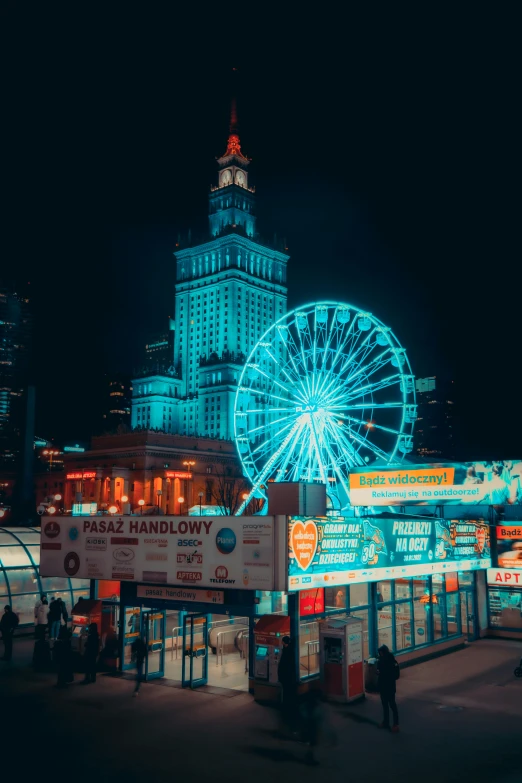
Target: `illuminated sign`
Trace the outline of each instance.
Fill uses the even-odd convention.
[[[414,516],[379,515],[371,518],[317,518],[295,517],[290,519],[288,541],[289,568],[288,572],[290,589],[302,590],[321,586],[326,587],[433,573],[491,567],[489,525],[471,520],[448,520]]]
[[[387,467],[371,470],[367,468],[353,468],[349,475],[350,493],[350,503],[355,506],[402,505],[414,504],[419,505],[461,504],[466,503],[495,505],[522,504],[522,461],[504,460],[488,462],[453,463],[433,465],[412,465],[401,468]]]
[[[59,532],[52,539],[52,543],[59,545],[57,550],[41,549],[40,575],[45,576],[60,576],[71,575],[86,579],[129,581],[157,585],[222,589],[225,585],[244,590],[275,590],[274,545],[274,519],[270,517],[225,517],[211,518],[144,516],[120,516],[116,515],[60,517]],[[187,556],[178,560],[179,554]]]
[[[496,569],[492,568],[487,568],[487,580],[488,584],[497,585],[503,585],[511,587],[518,587],[522,588],[522,573],[516,570],[512,571],[507,569],[500,568]]]
[[[145,598],[187,602],[197,602],[219,604],[224,604],[224,591],[208,590],[184,588],[147,586],[139,585],[137,588],[137,597]]]
[[[74,480],[91,479],[96,478],[96,471],[76,471],[78,472],[67,473],[66,478],[70,480]]]
[[[324,588],[317,588],[310,590],[302,590],[299,595],[300,616],[306,616],[321,613],[325,611],[325,599]]]
[[[192,479],[192,473],[184,471],[165,471],[165,478],[184,479]]]
[[[497,563],[500,568],[513,569],[522,569],[522,524],[516,525],[502,525],[495,528],[497,547]]]
[[[84,448],[77,446],[64,446],[63,451],[66,452],[84,452],[85,450]]]

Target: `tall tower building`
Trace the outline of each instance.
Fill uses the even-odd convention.
[[[173,358],[175,377],[141,378],[133,382],[134,392],[132,423],[134,427],[152,426],[162,421],[161,429],[190,436],[210,436],[231,440],[234,434],[234,401],[241,370],[251,350],[271,324],[285,313],[287,300],[286,269],[289,257],[284,250],[262,240],[257,230],[255,211],[255,191],[249,181],[249,160],[242,152],[238,133],[235,101],[233,101],[228,141],[225,153],[218,160],[217,184],[211,187],[209,197],[209,235],[207,241],[180,249],[176,253],[175,320]]]

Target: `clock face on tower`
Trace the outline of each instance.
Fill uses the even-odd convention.
[[[235,181],[237,185],[244,187],[246,186],[246,176],[244,172],[240,170],[237,170],[235,176]]]
[[[231,184],[232,182],[232,174],[230,170],[231,169],[225,169],[221,174],[221,186],[227,186]]]

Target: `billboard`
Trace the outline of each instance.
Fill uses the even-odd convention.
[[[273,590],[274,586],[274,518],[268,517],[171,518],[149,517],[61,517],[42,524],[40,574],[44,576],[75,577],[102,580],[129,581],[193,587]]]
[[[380,515],[372,518],[326,518],[294,517],[290,519],[288,534],[288,590],[298,590],[371,581],[460,570],[491,567],[489,525],[473,520],[452,520],[396,515]]]
[[[500,568],[511,569],[522,569],[522,523],[515,525],[500,525],[495,528],[497,556],[497,561]]]
[[[456,504],[466,503],[494,505],[522,504],[522,460],[504,460],[503,461],[413,465],[408,465],[401,468],[385,466],[381,468],[353,468],[349,476],[351,506],[429,505]]]

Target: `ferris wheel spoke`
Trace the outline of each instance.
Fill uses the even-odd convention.
[[[367,403],[363,403],[352,405],[353,404],[343,405],[337,405],[329,406],[329,410],[335,410],[342,414],[342,411],[369,409],[383,409],[402,408],[404,404],[401,402],[377,403],[369,402]]]
[[[376,328],[374,327],[360,343],[353,347],[354,348],[346,357],[346,359],[340,371],[341,375],[351,364],[355,363],[357,358],[361,353],[366,352],[365,355],[373,350],[373,345],[369,345],[370,338],[374,335]]]
[[[361,374],[370,375],[369,369],[374,365],[379,365],[371,372],[375,372],[381,366],[387,363],[388,359],[383,358],[392,350],[388,347],[386,350],[374,357],[368,365],[360,367],[353,373],[345,378],[345,383],[350,383],[357,377]]]
[[[401,374],[396,374],[380,381],[360,387],[357,389],[350,391],[348,395],[350,402],[365,394],[372,393],[372,394],[383,389],[394,385],[400,382],[402,378]]]
[[[269,451],[273,448],[274,444],[274,438],[272,438],[265,440],[258,446],[251,451],[252,456],[253,455],[267,451]],[[291,420],[285,427],[278,429],[277,436],[281,435],[289,429],[294,427],[296,423],[299,424],[299,420]]]
[[[358,419],[354,417],[350,416],[344,417],[350,422],[364,426],[371,430],[376,429],[390,433],[398,436],[402,434],[402,430],[398,430],[381,425],[373,422],[369,423],[363,419]]]
[[[290,418],[295,419],[295,409],[291,409],[294,413],[287,416],[280,417],[271,421],[258,426],[252,429],[248,429],[248,435],[251,435],[256,432],[261,432],[268,429],[281,422],[285,421]]]
[[[350,433],[351,437],[358,442],[361,446],[366,448],[373,452],[378,458],[381,458],[387,461],[389,456],[379,447],[372,443],[368,439],[362,438],[356,433],[351,430]]]
[[[288,364],[284,366],[280,363],[276,356],[271,353],[267,348],[266,350],[267,354],[271,357],[274,362],[280,369],[283,374],[292,385],[299,381],[299,376],[295,373],[293,379],[287,371]]]

